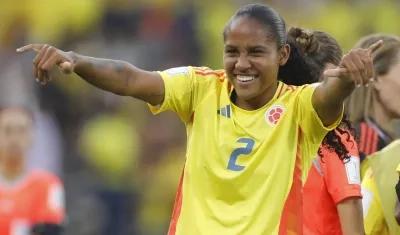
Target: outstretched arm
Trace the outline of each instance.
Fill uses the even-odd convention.
[[[103,90],[108,91],[123,96],[131,96],[137,98],[153,105],[158,105],[163,102],[165,93],[164,83],[160,75],[155,72],[144,71],[126,62],[122,61],[96,58],[84,56],[73,52],[65,52],[49,45],[35,44],[31,44],[18,49],[17,52],[23,52],[33,50],[39,52],[33,62],[36,78],[43,84],[52,79],[49,76],[49,71],[54,67],[59,66],[65,74],[74,72],[87,82]]]
[[[351,51],[343,57],[339,68],[325,71],[324,75],[327,77],[316,89],[313,95],[312,100],[314,108],[318,114],[324,125],[328,126],[334,123],[342,112],[344,100],[352,93],[356,86],[365,85],[367,87],[373,76],[373,67],[371,53],[382,45],[382,41],[378,41],[367,49],[356,49]]]

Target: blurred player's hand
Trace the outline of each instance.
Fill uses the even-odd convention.
[[[33,61],[34,69],[34,73],[38,81],[44,85],[47,81],[51,81],[52,78],[49,74],[50,70],[56,66],[60,67],[63,72],[67,74],[74,72],[74,60],[70,52],[65,52],[46,44],[30,44],[15,50],[20,53],[27,51],[33,51],[39,52]]]
[[[338,68],[326,70],[323,74],[327,77],[338,77],[349,82],[354,81],[357,86],[363,85],[368,86],[369,82],[373,81],[373,63],[371,53],[378,49],[384,42],[380,40],[369,47],[370,48],[364,49],[360,48],[356,49],[352,49],[348,54],[344,55]]]

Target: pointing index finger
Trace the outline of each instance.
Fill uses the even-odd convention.
[[[19,53],[21,53],[27,51],[33,50],[37,52],[39,52],[43,47],[43,45],[41,44],[30,44],[28,45],[27,45],[17,49],[16,51]]]
[[[368,53],[368,55],[372,55],[370,54],[372,53],[378,49],[383,43],[383,40],[379,40],[379,41],[373,44],[367,49]]]

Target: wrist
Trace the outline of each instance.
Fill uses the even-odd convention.
[[[76,53],[72,51],[68,51],[70,52],[66,52],[69,59],[70,57],[71,61],[70,61],[74,68],[75,68],[79,65],[82,60],[81,59],[82,56],[77,53]]]

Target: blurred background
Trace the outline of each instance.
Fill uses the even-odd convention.
[[[86,55],[124,60],[144,69],[159,70],[184,65],[203,65],[216,69],[222,67],[222,29],[232,14],[243,5],[254,1],[238,0],[69,0],[0,0],[0,103],[5,104],[28,105],[34,109],[37,122],[35,144],[28,160],[30,168],[40,168],[54,172],[64,181],[66,191],[68,222],[66,234],[83,235],[111,234],[116,235],[166,235],[175,195],[184,161],[186,136],[184,127],[176,116],[170,113],[152,116],[145,105],[131,98],[123,98],[95,89],[76,77],[61,75],[47,86],[41,86],[35,82],[32,71],[32,60],[36,54],[16,55],[15,49],[27,43],[47,43],[68,51],[75,51]],[[385,32],[400,35],[400,6],[398,1],[372,0],[276,0],[272,1],[257,1],[272,5],[280,12],[288,24],[322,30],[332,34],[341,44],[346,52],[363,35],[375,32]]]

